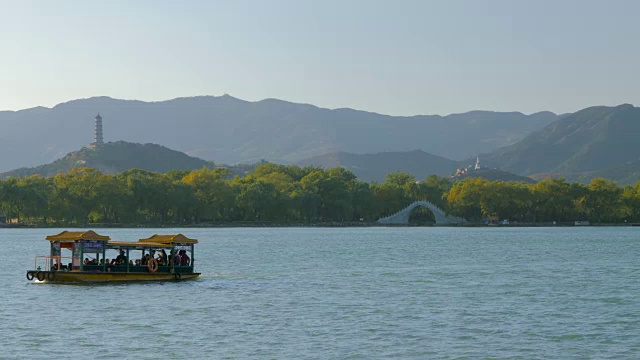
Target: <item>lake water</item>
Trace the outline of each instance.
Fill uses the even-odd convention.
[[[34,256],[49,252],[44,236],[62,231],[58,229],[0,229],[0,358],[238,358],[274,359],[311,358],[369,359],[376,358],[598,358],[627,359],[640,358],[640,228],[623,227],[549,228],[425,228],[283,228],[185,229],[98,229],[99,233],[121,240],[134,240],[157,233],[181,233],[200,240],[195,253],[197,271],[204,273],[199,280],[170,283],[107,285],[55,285],[30,283],[24,275],[32,267]]]

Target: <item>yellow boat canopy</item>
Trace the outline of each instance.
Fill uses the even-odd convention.
[[[47,236],[46,239],[53,242],[58,241],[65,241],[88,240],[106,241],[110,240],[110,237],[97,234],[97,233],[92,230],[86,231],[78,231],[80,232],[64,231],[59,234]]]
[[[71,242],[81,240],[86,240],[103,241],[112,247],[160,247],[171,248],[173,243],[188,244],[197,244],[198,240],[189,238],[181,234],[173,235],[160,235],[156,234],[146,239],[141,239],[136,242],[118,241],[110,241],[110,237],[97,234],[97,233],[92,230],[86,231],[64,231],[59,234],[47,236],[46,240],[53,242]]]
[[[197,244],[199,240],[195,239],[188,238],[182,234],[172,235],[161,235],[155,234],[148,238],[144,239],[140,239],[139,242],[151,243],[168,244],[174,243],[193,244]]]

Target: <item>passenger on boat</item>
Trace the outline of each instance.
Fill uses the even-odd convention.
[[[182,250],[181,250],[175,255],[174,259],[174,263],[176,266],[180,266],[181,264],[181,256]]]
[[[163,249],[161,249],[161,251],[159,255],[157,260],[158,260],[159,265],[167,265],[167,254],[165,250]]]
[[[84,265],[89,265],[90,263],[90,262],[88,258],[85,258],[84,261]]]
[[[135,262],[135,266],[139,266],[141,265],[141,261],[140,259],[136,259]]]
[[[189,266],[190,262],[190,258],[188,256],[186,252],[186,250],[181,250],[182,255],[181,256],[181,263],[180,261],[181,266]]]
[[[116,261],[117,264],[126,264],[127,259],[126,258],[124,250],[121,249],[120,252],[121,253],[117,256]]]

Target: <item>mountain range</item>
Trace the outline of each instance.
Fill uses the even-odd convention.
[[[97,97],[70,101],[50,108],[40,107],[25,110],[0,112],[0,153],[7,154],[0,162],[0,171],[49,163],[93,142],[93,118],[99,112],[103,118],[105,142],[123,140],[132,143],[156,143],[208,161],[219,163],[254,163],[262,159],[279,163],[294,163],[309,157],[338,152],[360,154],[420,150],[454,160],[458,160],[514,143],[530,133],[556,121],[560,117],[548,111],[530,115],[514,112],[473,111],[468,113],[448,115],[391,116],[349,109],[327,109],[305,104],[298,104],[273,99],[251,102],[225,95],[218,97],[208,96],[185,98],[156,102],[148,102]]]
[[[228,96],[183,98],[159,102],[126,101],[102,97],[70,101],[53,107],[0,112],[0,150],[3,154],[0,171],[41,164],[58,159],[52,167],[42,166],[31,169],[20,169],[7,174],[24,175],[36,172],[47,175],[78,165],[93,166],[107,172],[116,172],[131,166],[156,171],[167,171],[174,168],[189,169],[221,163],[255,163],[262,159],[278,163],[295,163],[299,165],[342,166],[351,170],[364,181],[382,181],[388,172],[408,171],[421,180],[431,174],[446,176],[473,163],[478,152],[484,167],[502,170],[534,179],[550,176],[585,182],[595,177],[605,177],[626,185],[640,180],[640,109],[628,104],[613,107],[597,106],[562,115],[545,112],[530,115],[476,111],[445,116],[396,117],[347,109],[334,110],[270,99],[256,102],[248,102]],[[103,114],[105,140],[125,139],[94,163],[96,153],[84,147],[93,140],[93,117],[98,110]],[[504,177],[508,173],[494,172],[485,175]],[[189,155],[172,153],[169,147]],[[164,145],[133,144],[138,142]],[[247,169],[238,167],[239,174]],[[78,148],[82,150],[63,155]]]

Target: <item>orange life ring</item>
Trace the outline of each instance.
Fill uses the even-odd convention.
[[[147,266],[149,270],[149,272],[154,273],[158,270],[158,261],[155,259],[153,258],[148,261]]]

